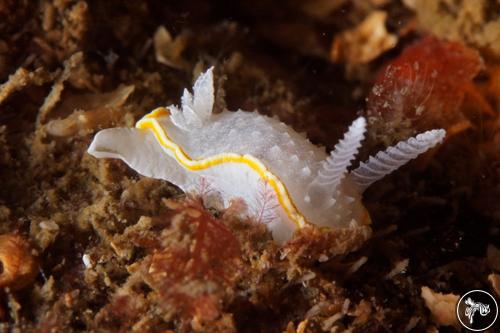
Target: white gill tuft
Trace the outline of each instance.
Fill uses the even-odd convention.
[[[192,94],[185,88],[181,100],[181,109],[174,105],[169,106],[169,110],[171,111],[171,119],[176,126],[183,129],[188,130],[201,127],[205,121],[211,116],[214,102],[213,68],[211,67],[204,73],[199,76],[194,85]]]

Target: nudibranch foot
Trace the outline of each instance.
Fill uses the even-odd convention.
[[[88,150],[90,154],[98,158],[120,158],[141,175],[167,180],[189,193],[209,192],[212,204],[222,207],[229,207],[234,200],[244,200],[247,216],[266,224],[276,241],[285,242],[291,238],[294,231],[309,225],[316,225],[322,228],[351,228],[369,225],[370,218],[361,201],[362,193],[367,186],[439,143],[444,135],[444,129],[427,132],[378,154],[352,172],[348,171],[361,145],[366,129],[366,121],[362,116],[354,121],[343,138],[330,155],[326,154],[324,148],[315,146],[306,138],[278,120],[252,112],[243,111],[212,113],[214,100],[213,69],[211,68],[197,78],[192,94],[186,89],[183,94],[180,107],[175,105],[157,108],[138,121],[135,128],[117,128],[101,130],[95,137]]]

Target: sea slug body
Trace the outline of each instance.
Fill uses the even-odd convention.
[[[257,113],[244,111],[213,113],[214,93],[212,67],[196,79],[192,94],[184,89],[180,108],[174,105],[155,109],[137,122],[135,128],[115,128],[103,130],[96,134],[88,150],[90,154],[98,158],[119,158],[139,173],[145,176],[166,180],[178,186],[185,192],[197,192],[203,195],[204,201],[218,207],[227,207],[233,199],[243,199],[247,206],[246,215],[266,223],[276,241],[283,242],[289,239],[295,230],[311,223],[323,227],[339,228],[369,224],[370,218],[361,201],[362,192],[371,184],[442,141],[445,134],[445,130],[434,130],[426,132],[379,153],[352,171],[347,172],[364,138],[366,122],[363,117],[356,119],[331,154],[327,154],[324,149],[314,145],[301,135],[275,118],[270,118]]]

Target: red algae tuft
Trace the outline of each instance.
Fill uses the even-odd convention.
[[[208,212],[199,200],[190,199],[180,202],[170,202],[169,205],[177,214],[172,222],[187,233],[174,244],[163,244],[150,255],[144,262],[147,269],[145,280],[151,288],[158,291],[165,304],[176,304],[182,313],[189,316],[195,316],[203,321],[216,319],[220,312],[219,306],[220,302],[217,291],[228,287],[232,287],[240,275],[241,264],[240,245],[230,229]]]
[[[416,132],[432,128],[443,128],[447,130],[448,136],[454,135],[472,126],[471,122],[464,114],[461,109],[467,95],[485,114],[493,114],[491,108],[474,85],[473,80],[484,67],[483,61],[478,52],[458,42],[443,41],[433,37],[425,37],[404,49],[400,55],[381,70],[375,79],[375,83],[367,99],[367,112],[371,123],[384,127],[379,133],[397,134],[392,139],[399,140]],[[393,133],[401,130],[404,133]]]

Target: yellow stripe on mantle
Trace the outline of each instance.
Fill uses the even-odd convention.
[[[157,119],[162,117],[169,116],[170,112],[165,107],[160,107],[149,113],[136,123],[136,128],[141,129],[147,129],[152,131],[161,146],[171,151],[178,162],[188,170],[195,171],[206,169],[218,165],[226,163],[238,163],[245,164],[253,170],[274,189],[280,204],[290,219],[300,228],[306,226],[306,219],[299,211],[293,202],[286,187],[277,176],[267,169],[261,161],[254,157],[247,154],[243,155],[232,153],[224,153],[201,159],[192,159],[179,145],[172,141],[165,129],[160,124]]]

